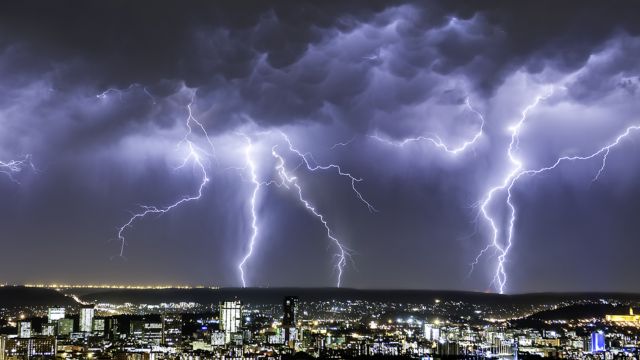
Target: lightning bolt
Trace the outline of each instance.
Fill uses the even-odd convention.
[[[303,153],[294,146],[287,134],[280,132],[280,133],[287,143],[290,151],[298,156],[309,171],[314,172],[319,171],[334,170],[338,175],[349,179],[352,190],[356,196],[367,208],[371,212],[377,212],[379,211],[368,201],[364,197],[361,192],[357,189],[356,184],[364,180],[361,178],[355,177],[349,173],[344,171],[340,166],[335,164],[323,165],[318,165],[318,164],[309,152]]]
[[[238,265],[238,270],[239,268],[243,288],[247,286],[244,268],[246,264],[253,255],[254,247],[259,234],[258,217],[256,208],[258,195],[262,187],[272,185],[281,185],[274,181],[263,182],[259,181],[256,171],[256,164],[252,157],[253,149],[253,144],[250,137],[244,134],[239,134],[245,138],[247,145],[245,148],[245,159],[250,175],[250,181],[253,185],[253,188],[250,199],[251,226],[252,230],[247,251]]]
[[[513,234],[516,218],[516,209],[512,201],[512,189],[514,181],[519,175],[523,168],[523,164],[516,156],[514,152],[518,147],[520,131],[526,120],[529,112],[536,107],[543,100],[549,97],[552,94],[549,94],[538,96],[533,103],[527,106],[522,112],[519,121],[514,125],[510,127],[511,133],[511,140],[507,151],[507,155],[512,165],[511,171],[506,175],[501,183],[489,189],[480,206],[481,215],[491,228],[492,235],[490,244],[479,253],[472,264],[471,272],[473,270],[473,266],[477,265],[479,260],[488,250],[493,248],[499,253],[498,258],[498,262],[493,281],[502,295],[507,279],[504,263],[512,245]],[[507,192],[506,203],[510,213],[509,222],[507,230],[506,240],[503,245],[500,240],[500,230],[489,209],[495,195],[506,189]]]
[[[0,173],[7,175],[10,180],[16,184],[20,184],[18,180],[14,176],[14,175],[23,171],[26,167],[30,167],[34,170],[36,169],[31,160],[31,155],[25,155],[23,158],[16,160],[0,161]]]
[[[247,286],[245,274],[245,268],[247,263],[253,255],[256,241],[259,236],[258,216],[256,208],[257,204],[257,198],[261,189],[266,186],[274,185],[295,191],[301,204],[321,222],[325,229],[328,237],[338,248],[336,268],[338,272],[337,284],[340,288],[345,265],[350,257],[349,251],[333,233],[326,219],[312,203],[305,198],[302,187],[299,183],[297,177],[290,175],[285,167],[285,160],[276,150],[277,146],[272,147],[272,156],[278,161],[275,169],[281,181],[260,181],[256,173],[256,164],[253,158],[253,145],[250,138],[244,134],[239,134],[244,137],[247,143],[245,150],[245,160],[250,176],[250,181],[253,185],[250,201],[251,226],[252,230],[247,250],[244,256],[238,265],[243,286]],[[335,164],[319,165],[310,153],[303,153],[294,146],[290,139],[284,132],[280,132],[287,144],[289,151],[298,156],[301,160],[300,166],[305,165],[308,170],[312,172],[327,170],[333,170],[340,176],[345,177],[349,180],[352,189],[358,199],[372,212],[378,211],[363,196],[355,185],[362,180],[343,170],[340,166]]]
[[[491,249],[495,249],[498,254],[496,270],[492,282],[500,293],[504,293],[507,280],[507,273],[504,265],[513,242],[515,227],[517,219],[517,210],[513,202],[513,188],[522,177],[529,176],[534,176],[554,169],[566,162],[589,160],[602,156],[600,167],[592,180],[596,182],[605,169],[607,158],[611,150],[618,145],[634,131],[640,130],[640,125],[633,125],[628,127],[612,141],[591,154],[578,156],[561,156],[552,165],[534,169],[525,169],[522,161],[518,159],[514,152],[518,150],[520,130],[523,126],[530,111],[551,95],[551,91],[547,94],[536,97],[535,101],[523,110],[519,121],[511,127],[511,141],[507,151],[508,158],[512,165],[511,171],[506,175],[501,183],[489,189],[480,206],[480,213],[491,229],[492,236],[489,245],[480,252],[471,265],[473,271],[473,266],[477,264],[482,256]],[[496,221],[489,208],[497,194],[506,191],[505,203],[508,209],[508,223],[504,240],[501,239],[500,231]]]
[[[480,120],[480,125],[476,133],[472,137],[456,147],[452,147],[442,140],[439,136],[435,135],[431,137],[427,136],[421,136],[410,138],[406,138],[400,141],[395,141],[376,135],[367,135],[371,138],[389,145],[397,147],[403,147],[412,143],[425,141],[430,143],[437,148],[446,152],[452,155],[457,155],[464,152],[481,138],[483,134],[485,123],[484,115],[472,107],[468,96],[465,101],[465,105],[468,110],[477,115]]]
[[[328,238],[335,244],[338,249],[338,253],[336,255],[338,259],[336,266],[338,272],[337,281],[337,287],[341,286],[343,271],[349,257],[350,259],[350,254],[347,248],[343,245],[339,239],[335,237],[324,215],[319,212],[314,205],[304,197],[302,188],[298,182],[297,177],[290,175],[285,168],[285,160],[277,151],[277,145],[272,148],[272,155],[277,161],[276,169],[282,181],[281,184],[288,189],[294,188],[300,202],[321,222],[325,229]],[[285,134],[285,137],[291,149],[291,144]],[[304,158],[297,150],[291,150]],[[309,164],[305,162],[308,168]],[[342,171],[338,170],[341,175]]]
[[[136,221],[152,214],[162,215],[184,204],[201,198],[205,187],[210,180],[204,163],[202,157],[202,153],[215,156],[215,149],[212,141],[201,122],[200,122],[193,116],[192,107],[195,97],[195,91],[192,96],[191,101],[186,107],[188,115],[185,121],[187,131],[183,139],[177,145],[177,147],[186,146],[188,151],[181,164],[177,169],[184,168],[190,161],[197,168],[200,173],[200,183],[196,192],[192,195],[183,196],[171,204],[163,207],[143,205],[140,206],[140,211],[133,213],[127,222],[118,228],[117,236],[121,243],[120,257],[123,257],[125,244],[125,233],[127,229],[131,228]],[[202,150],[191,140],[192,132],[192,122],[201,130],[212,150],[214,154],[209,154]]]
[[[156,104],[156,100],[154,96],[150,93],[148,89],[140,84],[135,83],[124,89],[110,88],[95,96],[97,98],[103,100],[107,99],[112,92],[117,93],[121,102],[123,99],[123,93],[126,93],[136,88],[142,88],[143,92],[151,99],[153,104]]]
[[[343,142],[339,142],[331,146],[330,149],[333,150],[337,148],[338,147],[345,147],[349,145],[354,141],[356,140],[356,136],[353,136],[352,138],[348,140]]]

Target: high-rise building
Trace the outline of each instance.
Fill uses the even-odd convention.
[[[60,319],[66,318],[65,317],[65,308],[49,308],[48,311],[48,321],[49,323],[53,323]]]
[[[181,339],[182,327],[182,319],[180,315],[170,315],[166,314],[162,316],[162,335],[161,344],[167,346],[173,346],[178,343]]]
[[[21,338],[30,338],[31,336],[31,322],[29,321],[20,321],[18,324],[18,337]]]
[[[605,337],[603,332],[595,332],[591,333],[591,341],[590,346],[591,344],[591,353],[593,353],[605,351]]]
[[[242,305],[241,301],[227,301],[220,303],[220,328],[225,334],[225,343],[229,344],[232,340],[232,335],[240,331],[242,326]]]
[[[81,308],[80,312],[79,327],[79,332],[90,333],[92,332],[93,319],[95,314],[95,309],[93,305],[86,305]]]
[[[92,324],[92,331],[93,335],[98,336],[100,337],[105,336],[106,320],[103,318],[94,318]]]
[[[285,341],[287,343],[292,340],[292,335],[295,331],[299,298],[294,296],[288,296],[284,298],[283,307],[283,318],[282,325],[284,329]]]
[[[69,336],[73,331],[74,321],[75,320],[71,319],[64,318],[57,321],[58,326],[57,327],[57,335],[64,336]]]
[[[5,353],[7,337],[3,335],[0,335],[0,360],[5,360]]]

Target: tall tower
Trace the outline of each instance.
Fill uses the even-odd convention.
[[[240,331],[242,326],[242,301],[225,301],[220,304],[220,329],[224,331],[225,337],[225,343],[230,343],[232,338],[233,334]]]
[[[95,309],[93,305],[84,305],[80,311],[79,328],[80,332],[91,333],[93,329],[92,324],[93,326],[93,320],[95,313]]]
[[[289,342],[291,340],[291,330],[296,327],[299,298],[295,296],[288,296],[284,298],[283,305],[283,318],[282,325],[284,329],[285,337],[285,342]]]

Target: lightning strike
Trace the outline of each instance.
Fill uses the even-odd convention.
[[[424,141],[429,142],[437,148],[446,152],[452,155],[457,155],[466,151],[470,147],[474,145],[482,136],[484,131],[485,121],[484,116],[470,104],[468,96],[465,101],[465,105],[469,111],[477,115],[480,120],[480,125],[477,132],[472,137],[456,147],[452,147],[442,140],[439,136],[435,135],[431,137],[427,136],[421,136],[410,138],[406,138],[400,141],[394,141],[387,138],[381,137],[378,135],[368,135],[368,137],[392,146],[399,147],[403,147],[411,143]]]
[[[192,96],[191,102],[186,106],[188,114],[185,124],[187,128],[187,132],[184,138],[178,143],[178,147],[185,144],[188,150],[187,154],[178,169],[184,167],[190,162],[197,168],[201,175],[199,185],[196,192],[192,195],[183,196],[173,203],[163,207],[143,205],[140,206],[140,211],[132,214],[128,221],[118,228],[117,236],[121,243],[120,257],[124,257],[125,237],[125,233],[127,229],[132,227],[134,222],[147,216],[153,214],[161,215],[167,213],[183,204],[197,200],[201,198],[205,187],[210,180],[204,163],[201,154],[203,152],[190,138],[192,134],[191,122],[195,123],[202,131],[207,141],[213,150],[213,143],[205,130],[204,126],[193,116],[191,107],[194,99]]]
[[[369,201],[368,202],[360,192],[355,185],[364,179],[355,177],[349,173],[344,171],[340,166],[335,164],[323,165],[318,164],[310,153],[303,153],[294,146],[288,136],[284,132],[280,132],[287,143],[289,150],[299,156],[308,171],[314,172],[322,170],[335,170],[338,175],[348,178],[351,184],[351,187],[356,196],[367,208],[371,212],[379,212]]]
[[[246,264],[253,255],[254,247],[257,239],[259,235],[258,218],[256,207],[257,203],[257,197],[261,188],[276,183],[272,181],[268,182],[263,182],[259,181],[256,171],[256,165],[252,156],[253,148],[253,144],[250,137],[244,134],[239,134],[246,139],[247,145],[245,148],[245,159],[250,175],[250,181],[253,185],[253,189],[251,194],[250,201],[251,224],[252,232],[250,237],[247,251],[238,265],[238,270],[239,268],[243,288],[247,286],[244,268]]]
[[[107,99],[111,93],[117,93],[121,102],[123,99],[123,93],[126,93],[136,88],[142,88],[142,90],[151,100],[153,104],[156,104],[156,100],[154,96],[150,93],[148,89],[140,84],[135,83],[124,89],[109,88],[101,93],[96,95],[96,98],[103,100]]]
[[[259,236],[258,216],[256,208],[257,204],[257,198],[262,187],[273,185],[295,191],[301,204],[316,217],[320,220],[326,231],[328,238],[338,247],[336,268],[338,273],[337,282],[337,287],[341,286],[343,272],[350,255],[349,251],[333,233],[326,219],[309,200],[304,197],[303,190],[296,177],[289,174],[285,167],[285,160],[276,150],[277,146],[272,147],[272,154],[277,162],[275,169],[281,181],[260,181],[256,173],[256,164],[252,156],[253,146],[250,137],[244,134],[239,134],[246,139],[247,143],[245,150],[245,160],[250,176],[250,181],[253,185],[253,190],[250,197],[251,217],[251,226],[252,230],[247,251],[238,265],[243,287],[247,286],[245,274],[245,267],[253,254],[256,241]],[[335,164],[323,165],[317,164],[310,153],[303,153],[294,147],[290,139],[285,133],[280,132],[287,143],[289,150],[301,159],[301,165],[305,165],[308,170],[313,172],[321,170],[335,170],[339,175],[349,179],[353,190],[359,200],[363,202],[371,212],[377,211],[362,195],[356,188],[356,183],[362,180],[342,170],[340,166]]]
[[[338,260],[336,264],[336,268],[338,273],[336,286],[340,287],[341,285],[344,268],[350,255],[349,251],[338,238],[336,238],[323,214],[320,213],[314,205],[304,197],[302,188],[298,182],[297,177],[290,175],[285,168],[285,159],[276,151],[277,146],[272,147],[272,155],[277,161],[276,170],[282,181],[282,185],[288,189],[294,188],[300,202],[321,222],[325,229],[328,238],[335,244],[338,249],[336,256]],[[301,155],[298,151],[293,150],[296,154]],[[291,144],[289,141],[289,145],[291,149]]]
[[[578,156],[562,156],[549,166],[536,169],[525,169],[522,161],[517,158],[514,152],[518,150],[520,131],[525,122],[529,112],[541,102],[549,97],[551,93],[537,97],[533,103],[525,108],[520,119],[511,129],[511,141],[507,151],[508,158],[513,166],[511,170],[503,179],[502,183],[490,188],[480,206],[481,214],[490,227],[492,235],[490,244],[482,250],[472,263],[472,268],[487,251],[494,249],[498,254],[496,270],[492,282],[500,293],[504,293],[507,280],[505,265],[509,251],[513,243],[515,226],[517,219],[517,210],[513,202],[513,196],[512,192],[514,187],[520,179],[526,176],[534,176],[555,169],[565,162],[589,160],[602,156],[600,166],[591,181],[597,181],[605,169],[608,156],[613,148],[617,146],[634,131],[640,130],[640,125],[633,125],[628,127],[611,142],[591,154]],[[500,238],[500,231],[494,216],[490,212],[489,207],[498,192],[506,192],[505,203],[508,209],[508,223],[504,240]]]
[[[519,175],[523,167],[523,163],[515,155],[514,151],[518,149],[520,131],[526,120],[529,112],[536,107],[542,101],[549,97],[551,93],[536,97],[534,102],[526,107],[522,112],[519,121],[508,129],[511,131],[511,140],[507,151],[507,155],[512,165],[512,169],[505,177],[501,183],[489,189],[480,206],[480,211],[484,219],[489,225],[492,234],[490,243],[478,255],[472,263],[471,272],[473,268],[478,263],[480,258],[490,249],[495,249],[498,253],[498,262],[492,283],[495,285],[500,293],[504,293],[507,277],[504,264],[512,244],[513,234],[516,218],[516,209],[512,201],[512,189],[514,181]],[[501,242],[499,227],[489,209],[495,195],[505,189],[507,193],[506,200],[506,204],[509,209],[509,218],[506,238]]]
[[[31,160],[31,155],[25,155],[23,158],[16,160],[0,161],[0,173],[5,174],[13,183],[20,184],[18,180],[13,176],[23,171],[26,167],[30,167],[34,170],[36,169]]]
[[[343,142],[339,142],[331,146],[330,149],[333,150],[337,148],[338,147],[344,147],[350,145],[356,138],[356,136],[353,136],[352,138],[348,140]]]

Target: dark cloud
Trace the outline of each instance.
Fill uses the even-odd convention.
[[[302,152],[311,152],[318,163],[337,162],[363,181],[356,186],[381,212],[372,215],[353,195],[349,181],[328,171],[313,176],[298,166],[299,159],[288,152],[286,162],[304,185],[305,193],[323,212],[337,235],[352,248],[359,271],[348,270],[345,285],[361,287],[429,287],[483,290],[494,265],[491,255],[471,278],[467,278],[468,265],[488,239],[473,205],[511,169],[506,150],[511,139],[505,130],[550,83],[554,93],[530,115],[517,156],[528,166],[542,166],[565,154],[583,154],[605,144],[637,115],[640,5],[636,2],[374,1],[146,1],[5,1],[0,6],[0,161],[31,153],[40,172],[21,172],[21,187],[0,178],[3,203],[0,207],[0,227],[6,228],[3,244],[17,254],[0,266],[8,281],[39,281],[45,267],[34,266],[25,274],[16,265],[23,261],[44,265],[53,257],[78,259],[77,266],[58,266],[46,280],[214,283],[237,286],[236,261],[243,256],[251,229],[247,218],[252,182],[248,182],[244,134],[251,137],[260,178],[275,179],[271,146],[287,151],[278,130],[286,131]],[[545,266],[522,255],[541,252],[562,237],[586,238],[583,256],[589,256],[608,230],[617,237],[611,244],[633,254],[633,210],[616,191],[631,190],[639,171],[625,166],[625,156],[611,154],[611,176],[593,189],[594,204],[583,199],[590,194],[583,184],[598,162],[567,168],[535,189],[527,180],[515,195],[524,208],[515,261],[527,267],[520,273],[516,263],[507,263],[518,283],[516,291],[561,289],[568,279],[545,285],[532,268]],[[262,255],[249,265],[251,280],[260,285],[317,285],[333,283],[332,248],[319,224],[288,191],[275,188],[261,192],[258,211],[263,231],[256,247]],[[119,251],[114,230],[138,204],[165,205],[198,186],[198,168],[178,167],[185,152],[186,122],[190,111],[214,139],[216,162],[201,129],[194,125],[188,138],[198,147],[212,178],[202,200],[163,217],[144,219],[128,232],[127,262],[108,260]],[[465,155],[450,156],[426,141],[397,146],[404,137],[437,136],[451,147],[460,146],[480,129],[478,111],[485,116],[484,134]],[[605,216],[589,206],[612,208],[612,220],[595,229],[575,230],[585,218]],[[621,282],[592,289],[631,290]],[[568,240],[557,250],[569,254],[575,243]],[[634,154],[631,140],[619,153]],[[572,206],[581,210],[557,221]],[[371,138],[372,134],[389,141],[386,145]],[[587,280],[573,283],[587,291]],[[168,275],[166,263],[179,270]],[[627,280],[627,266],[618,271]]]

